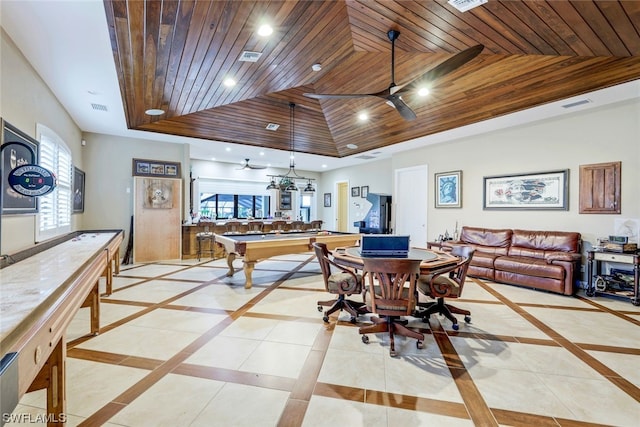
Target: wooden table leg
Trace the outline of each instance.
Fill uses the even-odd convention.
[[[245,274],[246,281],[245,282],[245,289],[251,289],[252,287],[252,273],[254,269],[255,263],[256,262],[249,262],[245,261],[243,269]]]
[[[29,392],[46,388],[47,392],[47,424],[49,427],[58,426],[64,426],[66,422],[66,396],[65,371],[66,349],[65,337],[63,335],[58,341],[47,361],[42,368],[32,383],[27,391]]]
[[[227,256],[227,264],[229,268],[229,270],[226,275],[226,276],[231,277],[235,272],[233,265],[233,261],[234,262],[236,258],[236,254],[232,252],[230,252]]]

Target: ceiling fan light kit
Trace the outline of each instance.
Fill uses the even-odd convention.
[[[387,32],[387,36],[391,43],[391,81],[387,89],[375,93],[361,94],[326,94],[304,93],[304,96],[311,98],[320,100],[325,99],[338,99],[361,98],[371,96],[381,98],[389,105],[395,109],[405,120],[410,121],[415,120],[417,117],[414,111],[406,104],[402,98],[402,94],[413,92],[424,94],[425,84],[429,84],[441,77],[455,70],[475,58],[484,49],[484,45],[478,45],[465,49],[409,82],[403,85],[397,85],[395,82],[395,42],[400,35],[400,31],[391,29]]]

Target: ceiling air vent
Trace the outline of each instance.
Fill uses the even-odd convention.
[[[106,105],[101,104],[91,103],[92,109],[98,111],[102,111],[107,112],[108,110]]]
[[[279,127],[280,125],[273,123],[269,123],[266,127],[267,130],[276,131]]]
[[[448,3],[461,12],[465,12],[471,9],[486,3],[489,1],[487,0],[449,0]]]
[[[368,155],[360,155],[353,158],[365,160],[375,159],[376,157]]]
[[[239,61],[244,62],[255,62],[259,59],[262,54],[261,52],[243,51],[239,59]]]
[[[585,99],[581,100],[566,104],[562,105],[563,108],[572,108],[581,105],[582,105],[593,102],[589,99]]]

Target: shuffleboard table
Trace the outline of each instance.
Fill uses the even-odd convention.
[[[237,256],[243,257],[243,268],[245,275],[245,288],[250,289],[252,285],[252,273],[256,262],[275,256],[308,252],[313,251],[312,243],[316,242],[325,243],[329,250],[340,247],[357,245],[362,234],[323,231],[319,232],[260,233],[250,234],[214,234],[215,243],[224,246],[227,256],[227,262],[229,269],[226,276],[232,276],[235,272],[233,263]]]

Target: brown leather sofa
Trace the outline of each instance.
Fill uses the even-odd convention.
[[[443,242],[443,248],[450,248],[456,245],[472,245],[476,250],[466,275],[503,283],[519,285],[572,296],[580,273],[581,256],[581,234],[576,232],[538,231],[511,229],[491,229],[463,226],[459,240]]]

